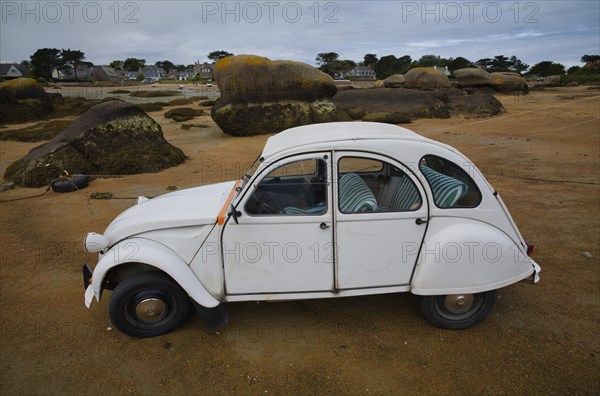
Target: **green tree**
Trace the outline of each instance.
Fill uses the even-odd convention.
[[[600,55],[583,55],[581,59],[581,62],[585,64],[589,63],[593,63],[599,61],[600,61]]]
[[[509,69],[518,73],[521,74],[526,71],[529,67],[529,65],[524,63],[514,55],[511,57],[509,61]]]
[[[532,66],[528,73],[529,75],[534,76],[539,76],[544,77],[554,75],[561,75],[565,74],[565,66],[561,64],[550,61],[542,61]]]
[[[483,70],[490,71],[490,70],[492,66],[492,59],[488,58],[483,58],[479,60],[474,63],[483,69]]]
[[[374,66],[378,61],[377,55],[375,54],[365,54],[363,62],[364,67],[365,66]]]
[[[52,77],[52,71],[56,68],[60,67],[61,63],[60,50],[53,48],[43,48],[38,50],[30,57],[31,61],[31,65],[33,69],[33,75],[36,77],[43,77],[47,80],[50,80]]]
[[[505,72],[509,71],[509,58],[503,55],[498,55],[494,57],[494,58],[491,62],[491,64],[490,71],[495,72]]]
[[[210,52],[206,57],[214,62],[218,62],[217,61],[227,57],[233,56],[235,54],[226,51],[220,50],[216,51],[214,51]]]
[[[407,55],[397,58],[393,55],[388,55],[380,58],[374,68],[378,79],[384,79],[394,74],[402,74],[406,73],[411,66],[412,61],[411,57]]]
[[[182,71],[186,70],[186,66],[182,64],[178,64],[180,65],[175,65],[174,67],[178,72],[182,72]]]
[[[128,58],[124,61],[123,66],[123,68],[128,71],[136,71],[145,66],[145,62],[147,62],[143,59],[133,58]]]
[[[469,60],[463,57],[458,57],[454,59],[453,59],[448,63],[448,67],[449,71],[453,72],[460,69],[465,68],[471,67],[474,65]]]
[[[328,52],[330,53],[319,53],[315,59],[316,64],[319,68],[325,65],[331,64],[332,63],[338,60],[339,56],[337,53],[333,52]]]
[[[61,54],[61,64],[62,62],[61,68],[68,70],[73,70],[74,76],[76,80],[78,79],[77,72],[78,67],[84,64],[90,62],[84,62],[85,57],[83,52],[78,50],[62,49]]]
[[[114,60],[109,64],[109,68],[110,67],[116,70],[122,70],[123,64],[123,62],[119,60]]]
[[[163,60],[165,61],[158,61],[155,63],[155,67],[156,66],[163,69],[168,73],[171,69],[173,69],[175,65],[171,62],[167,60]]]
[[[419,58],[416,63],[421,67],[429,67],[438,66],[438,62],[441,60],[440,56],[435,55],[431,54],[427,54],[429,55],[424,55]]]
[[[567,74],[573,74],[577,72],[582,68],[578,66],[573,66],[571,67],[567,70]]]
[[[145,78],[144,74],[140,73],[136,76],[136,80],[139,81],[143,81]]]

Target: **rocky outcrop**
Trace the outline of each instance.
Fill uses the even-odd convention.
[[[396,74],[386,78],[383,82],[383,86],[386,88],[399,88],[403,86],[404,86],[405,82],[404,76],[401,74]]]
[[[495,72],[490,74],[492,80],[492,84],[495,90],[499,92],[521,92],[528,93],[528,86],[526,80],[517,73],[507,72]]]
[[[54,109],[52,101],[43,88],[36,80],[28,78],[19,78],[17,79],[0,83],[0,122],[24,122],[37,120],[51,113]]]
[[[239,55],[219,60],[214,67],[214,77],[222,95],[212,108],[211,116],[220,128],[226,133],[238,136],[247,136],[277,132],[296,126],[307,124],[341,120],[343,116],[337,110],[330,99],[337,91],[334,81],[330,76],[307,64],[291,61],[272,61],[266,58],[252,55]]]
[[[490,74],[486,71],[480,68],[465,68],[454,71],[454,75],[458,81],[460,88],[484,87],[492,86],[492,78]]]
[[[382,88],[378,89],[358,89],[338,92],[333,100],[337,108],[348,113],[352,119],[356,119],[397,123],[405,123],[411,119],[424,118],[448,118],[452,116],[479,117],[495,115],[504,111],[503,105],[492,95],[477,93],[469,95],[458,89],[448,89],[441,91],[425,91],[402,88]]]
[[[431,68],[423,67],[418,67],[409,70],[404,76],[405,86],[407,88],[413,88],[425,90],[432,90],[446,88],[450,88],[451,86],[448,78],[443,71]]]
[[[560,86],[561,80],[561,79],[560,75],[551,75],[553,76],[548,76],[543,79],[542,85],[546,87],[555,87]]]
[[[24,157],[9,166],[4,175],[5,179],[26,187],[38,187],[46,185],[65,170],[72,174],[105,175],[118,175],[154,172],[182,163],[186,157],[182,151],[165,140],[160,125],[135,105],[117,100],[113,100],[98,104],[90,109],[50,141],[34,148]]]

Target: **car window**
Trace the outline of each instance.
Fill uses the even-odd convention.
[[[419,167],[432,191],[435,205],[440,208],[473,208],[479,205],[482,198],[481,193],[474,181],[462,168],[452,162],[440,157],[432,155],[426,155],[420,160]]]
[[[398,212],[418,210],[422,204],[421,195],[410,177],[397,167],[384,161],[359,157],[348,156],[340,158],[338,162],[338,206],[341,213],[388,212]]]
[[[321,215],[327,213],[327,163],[322,159],[309,159],[292,162],[276,167],[260,180],[245,206],[246,213],[250,215]]]

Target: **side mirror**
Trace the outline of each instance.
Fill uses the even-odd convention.
[[[239,224],[238,219],[239,216],[241,216],[241,212],[237,211],[232,203],[231,205],[230,203],[230,208],[231,210],[229,214],[232,216],[236,224]]]

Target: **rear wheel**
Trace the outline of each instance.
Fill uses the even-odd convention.
[[[122,332],[128,335],[141,338],[159,336],[172,331],[179,327],[187,317],[189,306],[189,298],[180,286],[169,277],[162,273],[154,271],[145,271],[132,276],[117,285],[112,294],[109,306],[109,316],[114,326]]]
[[[424,316],[433,324],[438,327],[448,329],[466,329],[476,324],[485,318],[491,310],[496,300],[496,290],[473,294],[463,294],[432,296],[422,296],[420,303],[421,310]]]

